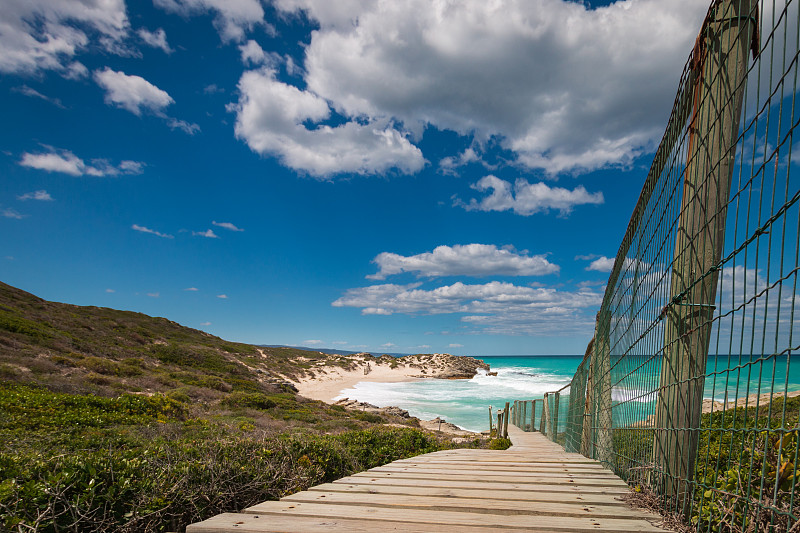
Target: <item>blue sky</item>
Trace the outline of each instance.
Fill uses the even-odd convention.
[[[161,0],[145,1],[11,0],[0,5],[0,173],[0,280],[51,300],[140,311],[242,342],[315,346],[378,352],[446,352],[469,355],[582,353],[591,335],[610,266],[667,119],[682,68],[707,7],[706,2],[642,0],[607,5],[556,0],[523,1],[327,0]]]

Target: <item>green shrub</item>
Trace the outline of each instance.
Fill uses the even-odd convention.
[[[488,448],[492,450],[505,450],[509,448],[512,444],[510,440],[506,438],[492,438],[488,444]]]
[[[265,500],[269,500],[397,459],[442,449],[438,440],[418,430],[380,427],[334,435],[293,434],[270,438],[258,437],[249,418],[239,417],[234,425],[216,425],[202,418],[176,422],[185,413],[183,405],[165,396],[151,397],[128,395],[112,398],[58,394],[39,389],[15,386],[0,389],[0,530],[149,532],[182,530],[189,524],[223,512],[233,512]],[[238,401],[265,400],[241,395]],[[28,438],[34,429],[38,438]],[[140,426],[119,426],[139,422]],[[52,451],[42,444],[49,441]]]
[[[276,406],[276,402],[265,394],[261,393],[255,393],[233,392],[223,399],[222,403],[230,407],[240,407],[264,410],[271,409]]]

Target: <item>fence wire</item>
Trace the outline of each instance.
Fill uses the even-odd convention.
[[[682,74],[671,116],[621,244],[597,320],[595,337],[570,384],[541,398],[516,402],[514,423],[526,430],[540,431],[569,450],[598,459],[637,489],[657,495],[664,511],[679,514],[700,531],[800,531],[800,496],[797,484],[800,434],[800,321],[795,321],[800,250],[800,170],[793,154],[800,112],[797,108],[800,1],[717,0],[713,2]]]

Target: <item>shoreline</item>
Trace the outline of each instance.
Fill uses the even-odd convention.
[[[398,365],[394,368],[377,365],[370,361],[363,361],[356,369],[352,370],[336,367],[318,370],[319,374],[312,376],[305,376],[292,382],[297,389],[299,394],[308,398],[333,404],[339,399],[343,390],[353,388],[360,382],[380,383],[387,383],[410,382],[425,379],[431,379],[431,377],[420,377],[418,369],[413,369],[406,365]],[[366,367],[371,370],[365,371]],[[370,363],[370,367],[365,366]]]
[[[312,369],[302,376],[286,380],[290,380],[301,396],[331,404],[347,405],[358,404],[370,411],[375,410],[397,409],[404,411],[402,406],[394,406],[381,408],[360,402],[358,398],[343,398],[342,391],[353,388],[360,383],[389,383],[410,382],[434,379],[470,379],[476,374],[478,368],[489,369],[487,364],[474,360],[477,364],[463,364],[463,360],[473,358],[457,358],[448,354],[427,354],[397,358],[375,357],[369,354],[358,354],[348,357],[348,367],[338,366],[323,366]],[[428,421],[417,418],[420,428],[449,435],[456,438],[480,435],[480,433],[466,430],[437,417]]]

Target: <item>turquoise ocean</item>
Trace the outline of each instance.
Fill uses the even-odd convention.
[[[483,372],[468,380],[424,380],[396,383],[380,383],[360,382],[354,388],[342,390],[339,397],[355,398],[381,407],[396,406],[408,410],[411,415],[424,420],[440,417],[467,430],[476,431],[488,430],[490,405],[495,410],[507,401],[541,398],[544,393],[557,390],[568,384],[581,361],[583,356],[483,356],[478,358],[489,364],[497,376],[490,376]],[[770,383],[776,383],[776,392],[800,390],[800,355],[788,357],[783,356],[753,365],[746,365],[741,370],[717,375],[717,382],[710,376],[706,381],[706,397],[722,401],[727,387],[729,399],[770,391]],[[613,399],[627,403],[652,403],[654,399],[651,386],[656,384],[659,375],[653,371],[651,375],[635,380],[636,386],[626,384],[627,380],[621,382],[614,388]],[[730,361],[727,356],[711,356],[708,362],[708,374],[739,365],[740,361]]]

